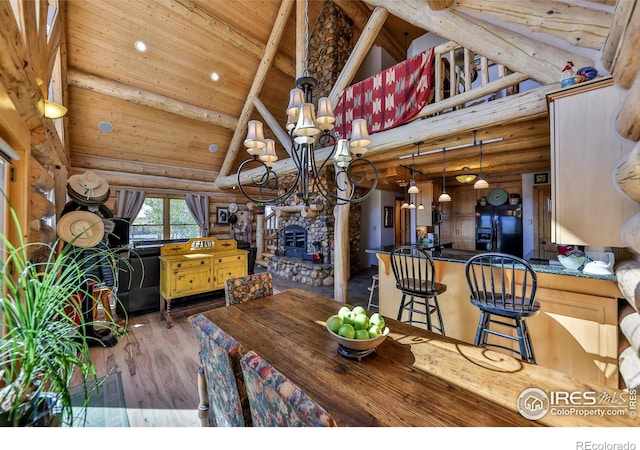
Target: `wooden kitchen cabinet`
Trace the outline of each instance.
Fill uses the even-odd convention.
[[[191,239],[185,243],[168,244],[162,247],[160,259],[160,320],[166,320],[167,327],[171,328],[171,302],[175,299],[222,289],[227,279],[248,275],[248,252],[237,248],[237,243],[234,239],[224,240],[219,240],[213,237]]]
[[[471,187],[453,187],[447,189],[452,198],[452,202],[438,203],[442,211],[442,223],[440,227],[440,242],[453,242],[453,248],[463,250],[475,250],[475,207],[477,203],[476,194],[476,190]]]
[[[579,84],[548,95],[551,139],[552,217],[551,231],[553,243],[613,247],[625,247],[620,235],[620,231],[627,219],[640,211],[639,205],[625,197],[616,187],[613,174],[617,163],[624,154],[631,150],[633,143],[618,136],[614,129],[612,118],[626,95],[626,91],[614,85],[611,77],[599,81]]]

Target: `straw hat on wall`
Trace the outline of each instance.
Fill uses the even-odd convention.
[[[107,181],[96,174],[92,171],[88,170],[84,174],[78,175],[73,175],[68,179],[67,188],[69,195],[76,200],[92,203],[103,203],[108,199],[110,191],[109,185]]]
[[[64,215],[58,220],[57,227],[57,235],[64,241],[74,246],[78,247],[87,248],[94,247],[101,242],[104,236],[105,229],[103,221],[98,215],[87,211],[71,211]]]

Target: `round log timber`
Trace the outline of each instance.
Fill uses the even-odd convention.
[[[640,143],[639,141],[624,159],[623,157],[616,167],[614,173],[616,183],[620,190],[631,199],[637,202],[640,202]]]
[[[621,231],[621,235],[622,239],[626,246],[633,250],[636,254],[640,254],[640,212],[627,220],[624,225]]]

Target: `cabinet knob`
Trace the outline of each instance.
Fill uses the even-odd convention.
[[[200,261],[200,264],[203,265],[204,263],[204,261]]]
[[[180,268],[182,265],[182,263],[178,263],[177,266],[178,267]]]

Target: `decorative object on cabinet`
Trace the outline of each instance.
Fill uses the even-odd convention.
[[[502,205],[507,202],[508,194],[505,190],[501,189],[496,189],[489,192],[487,196],[487,201],[490,205],[495,206]]]
[[[234,239],[219,240],[213,236],[204,238],[193,238],[185,243],[167,244],[162,247],[160,259],[160,320],[166,320],[167,329],[171,327],[172,323],[171,314],[171,303],[173,299],[186,297],[201,293],[224,289],[224,283],[226,279],[244,276],[248,275],[248,251],[237,249],[237,243]]]

